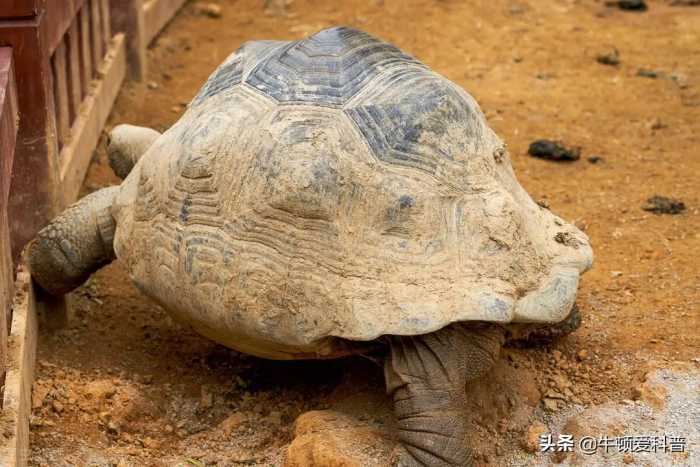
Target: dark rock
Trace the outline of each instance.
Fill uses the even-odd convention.
[[[620,59],[618,49],[614,49],[610,52],[605,54],[598,55],[596,58],[597,62],[606,65],[612,66],[616,66],[620,64]]]
[[[556,161],[572,161],[580,159],[580,148],[576,147],[572,148],[565,148],[562,143],[544,139],[537,140],[530,144],[528,152],[531,156]]]
[[[592,164],[597,164],[603,161],[603,158],[600,156],[596,155],[592,155],[587,158],[588,162]]]
[[[615,1],[610,1],[606,2],[606,5],[612,7],[616,7],[622,10],[628,11],[632,11],[641,12],[645,11],[649,8],[644,0],[617,0]]]
[[[650,126],[651,131],[652,130],[658,130],[666,128],[668,128],[668,125],[663,122],[659,119],[658,118],[652,122]]]
[[[655,79],[662,77],[662,73],[657,71],[644,69],[638,69],[637,74],[637,76],[650,78]]]
[[[647,204],[642,206],[642,210],[653,212],[657,214],[679,214],[686,208],[685,204],[681,201],[671,198],[656,195],[647,200]]]

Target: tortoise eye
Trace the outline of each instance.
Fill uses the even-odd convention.
[[[507,152],[505,144],[501,146],[494,150],[493,154],[494,160],[498,163],[502,163],[505,159],[507,155]]]

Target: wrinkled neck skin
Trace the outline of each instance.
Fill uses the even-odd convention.
[[[113,246],[116,258],[122,261],[128,257],[128,251],[132,246],[133,242],[131,233],[134,219],[134,211],[133,207],[138,197],[138,182],[142,163],[138,163],[120,186],[120,190],[115,199],[111,209],[111,213],[115,221],[116,226],[115,230]]]
[[[120,190],[116,197],[112,206],[111,213],[117,225],[115,236],[114,247],[117,258],[123,257],[119,251],[125,249],[125,245],[129,244],[129,233],[133,222],[134,210],[133,208],[138,198],[144,196],[144,193],[139,193],[139,181],[142,175],[143,169],[149,158],[157,157],[158,151],[153,151],[149,148],[138,160],[125,178],[120,186]],[[155,145],[154,142],[151,147]]]

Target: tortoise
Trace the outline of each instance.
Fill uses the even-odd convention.
[[[465,384],[486,373],[506,338],[526,329],[573,328],[579,276],[592,266],[592,252],[586,235],[532,200],[515,178],[506,145],[489,127],[477,103],[466,91],[394,46],[358,30],[336,26],[297,41],[247,41],[212,73],[179,120],[165,132],[121,124],[112,130],[108,144],[109,163],[124,182],[87,195],[46,226],[28,246],[28,259],[35,282],[52,294],[64,294],[83,283],[95,270],[119,257],[137,288],[204,336],[238,351],[269,359],[324,359],[384,349],[387,392],[393,397],[403,466],[463,466],[472,463],[464,415]]]

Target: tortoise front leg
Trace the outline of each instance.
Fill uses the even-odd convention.
[[[150,128],[137,126],[126,124],[121,124],[114,127],[109,133],[107,141],[107,153],[110,166],[118,177],[125,179],[139,160],[161,134],[157,131]]]
[[[41,287],[53,295],[62,295],[81,285],[93,272],[112,261],[115,257],[113,242],[116,224],[111,214],[111,206],[120,188],[116,186],[99,190],[86,196],[71,206],[42,229],[27,247],[27,257],[32,276]]]
[[[388,393],[393,396],[395,413],[397,417],[399,439],[405,450],[398,464],[403,467],[462,467],[472,465],[472,453],[466,440],[468,426],[465,417],[466,394],[465,389],[466,383],[484,374],[494,363],[504,339],[504,331],[500,326],[484,323],[456,323],[433,333],[417,336],[391,336],[390,341],[391,352],[385,363],[385,375]]]

